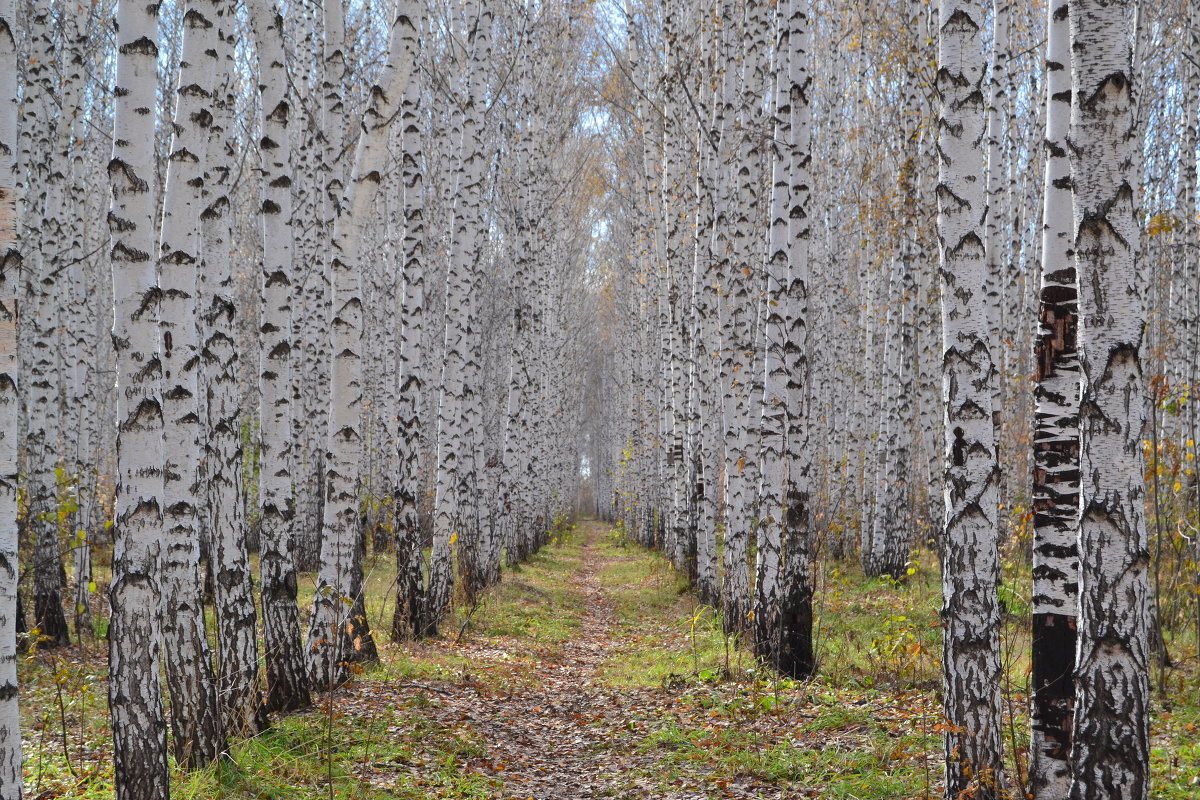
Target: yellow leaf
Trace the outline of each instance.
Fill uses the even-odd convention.
[[[457,531],[453,531],[449,541],[452,546],[458,540],[458,535]]]
[[[1170,212],[1162,212],[1151,217],[1147,225],[1147,231],[1150,236],[1154,236],[1174,230],[1179,226],[1179,222]]]

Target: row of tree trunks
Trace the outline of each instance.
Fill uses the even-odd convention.
[[[722,607],[726,631],[741,632],[743,548],[751,518],[757,526],[758,579],[753,638],[762,655],[781,664],[772,641],[781,590],[805,582],[779,579],[783,557],[774,513],[780,468],[803,464],[803,455],[781,456],[782,407],[803,409],[804,399],[780,403],[785,348],[795,340],[779,332],[788,318],[777,241],[801,214],[782,219],[781,181],[775,176],[763,309],[744,290],[740,234],[754,200],[737,131],[754,125],[755,6],[669,4],[662,9],[669,59],[655,64],[632,33],[629,72],[635,81],[682,95],[681,113],[654,116],[639,99],[630,156],[637,280],[621,299],[637,329],[634,351],[616,380],[628,384],[613,472],[596,495],[639,541],[660,546],[693,579],[701,602]],[[1109,671],[1099,683],[1086,675],[1089,641],[1073,595],[1090,585],[1084,562],[1105,567],[1090,583],[1110,615],[1094,610],[1090,631],[1119,629],[1130,663],[1123,674],[1145,677],[1139,620],[1149,607],[1143,580],[1145,527],[1140,518],[1136,402],[1104,411],[1092,434],[1077,422],[1083,325],[1077,334],[1075,266],[1085,261],[1080,230],[1066,225],[1066,193],[1074,190],[1077,227],[1080,205],[1131,210],[1136,174],[1115,180],[1107,202],[1086,198],[1079,183],[1138,160],[1115,157],[1135,123],[1108,100],[1129,88],[1132,67],[1106,72],[1103,87],[1080,94],[1087,45],[1068,48],[1068,8],[1060,3],[1049,9],[1046,195],[1041,243],[1042,281],[1034,446],[1026,457],[1033,466],[1035,547],[1034,744],[1031,790],[1038,796],[1088,796],[1098,740],[1119,741],[1136,757],[1136,731],[1144,731],[1142,688],[1134,678],[1125,687]],[[1009,790],[1001,756],[999,559],[1001,514],[1020,490],[1010,476],[1001,491],[999,457],[1009,435],[997,410],[1014,402],[999,375],[1019,360],[997,335],[1029,308],[1007,299],[1032,294],[1002,274],[1005,259],[1020,249],[1003,227],[1034,191],[1009,179],[1002,167],[1015,148],[1002,129],[1012,91],[1012,4],[945,1],[939,7],[937,87],[941,110],[937,148],[944,385],[944,477],[937,458],[928,459],[933,484],[946,486],[944,526],[940,540],[944,586],[947,795],[1000,796]],[[914,273],[917,238],[902,232],[886,293],[883,334],[867,343],[884,355],[879,377],[895,406],[880,405],[879,478],[862,527],[864,571],[904,579],[913,522],[903,515],[912,502],[906,471],[914,457],[903,431],[910,413],[905,403],[925,373],[932,349],[903,333],[922,284]],[[1091,300],[1117,332],[1095,337],[1092,351],[1137,360],[1145,314],[1135,301],[1114,314],[1111,293]],[[1109,477],[1095,481],[1098,509],[1125,522],[1118,536],[1088,536],[1088,493],[1079,491],[1080,459],[1090,447],[1106,454]],[[760,455],[746,444],[760,435],[745,423],[744,397],[760,346],[744,326],[755,317],[766,333]],[[1131,55],[1112,43],[1130,33],[1124,16],[1085,4],[1089,28],[1081,35],[1107,41],[1105,66],[1121,66]],[[1066,105],[1074,99],[1077,119],[1093,112],[1114,136],[1091,155],[1066,130]],[[896,194],[911,209],[925,150],[914,128]],[[1116,716],[1129,726],[1107,724],[1090,747],[1070,738],[1085,732],[1079,694],[1084,683],[1100,695],[1087,725]],[[716,81],[694,81],[688,61],[736,63]],[[1130,218],[1100,225],[1133,253],[1137,237]],[[678,291],[672,260],[690,246],[691,293]],[[1107,388],[1126,363],[1107,356],[1091,380]],[[1131,590],[1118,603],[1111,563],[1125,564]],[[747,501],[746,488],[762,468],[765,506]],[[677,353],[685,340],[668,329],[679,325],[698,342],[690,359]],[[1121,381],[1128,397],[1141,397],[1136,368]],[[724,568],[716,569],[714,537],[724,529]],[[776,50],[776,75],[787,70],[785,38]],[[693,149],[676,156],[669,143],[688,136]],[[1097,282],[1098,289],[1139,283],[1119,277]],[[776,150],[791,133],[776,119]],[[1100,490],[1114,474],[1125,491]],[[906,209],[903,225],[915,229],[921,221]],[[679,221],[686,218],[695,237],[682,236]],[[1125,444],[1104,444],[1100,428]],[[1141,792],[1136,779],[1122,773],[1121,781]],[[1114,695],[1098,692],[1098,684],[1122,689]],[[1120,248],[1096,246],[1095,253],[1120,253]],[[681,405],[675,386],[688,386]],[[1067,151],[1079,157],[1072,172]]]
[[[371,96],[356,149],[353,168],[333,227],[331,265],[333,288],[330,325],[333,357],[326,484],[320,572],[308,639],[309,674],[315,688],[328,689],[346,680],[348,662],[376,660],[377,654],[365,613],[362,580],[362,541],[359,529],[358,486],[361,431],[363,316],[359,261],[364,219],[380,186],[390,125],[399,110],[416,58],[416,32],[421,21],[419,3],[411,0],[398,7],[389,42],[388,59]]]

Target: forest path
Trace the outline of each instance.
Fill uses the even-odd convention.
[[[687,631],[653,618],[653,609],[641,607],[650,583],[674,605],[683,601],[661,556],[617,543],[610,525],[584,520],[566,546],[549,548],[553,582],[541,583],[531,574],[538,564],[507,574],[490,609],[485,606],[461,641],[454,640],[458,628],[447,625],[443,639],[418,645],[418,659],[437,659],[456,670],[458,680],[432,680],[413,674],[414,665],[399,665],[399,677],[352,685],[345,709],[387,706],[393,715],[386,729],[390,735],[415,734],[461,742],[456,751],[457,768],[480,779],[472,792],[460,783],[435,793],[435,773],[446,757],[424,752],[383,769],[378,762],[358,772],[371,786],[405,797],[404,788],[424,786],[425,796],[499,798],[506,800],[579,800],[604,797],[698,800],[705,798],[782,798],[780,787],[765,785],[748,777],[711,779],[702,772],[662,763],[664,757],[679,756],[677,744],[659,742],[659,731],[690,727],[682,716],[706,716],[700,709],[681,706],[682,676],[671,672],[656,686],[621,685],[644,670],[690,669],[693,656],[685,652]],[[670,640],[673,662],[651,652]],[[534,616],[514,620],[531,607]],[[537,616],[548,609],[553,619]]]

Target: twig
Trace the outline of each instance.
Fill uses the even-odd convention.
[[[68,746],[68,731],[65,710],[65,706],[62,683],[60,676],[59,669],[56,668],[55,685],[61,726],[60,730],[62,751],[69,771],[74,778],[78,779],[78,775],[72,763]]]
[[[468,626],[474,614],[481,604],[479,598],[476,598],[471,608],[467,614],[455,640],[455,644],[460,644]]]
[[[416,683],[410,683],[407,682],[403,683],[395,684],[399,687],[404,688],[413,688],[440,694],[447,696],[453,696],[454,693],[449,691]]]

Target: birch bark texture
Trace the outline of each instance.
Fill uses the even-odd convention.
[[[400,341],[397,356],[398,403],[397,408],[399,429],[398,446],[399,479],[397,483],[396,520],[397,599],[392,622],[393,639],[402,640],[415,636],[420,628],[421,601],[424,591],[422,536],[419,513],[422,482],[421,468],[422,400],[424,385],[421,351],[424,330],[426,257],[425,253],[424,168],[421,125],[421,90],[423,82],[414,70],[403,100],[401,125],[402,161],[401,171],[404,230],[402,245],[403,285]]]
[[[113,198],[109,210],[110,256],[114,294],[113,345],[117,370],[117,482],[115,486],[113,576],[110,592],[109,696],[114,744],[116,798],[120,800],[159,800],[169,796],[166,731],[159,674],[159,577],[163,520],[161,365],[157,355],[159,293],[155,279],[154,156],[158,6],[119,0],[116,12],[116,65],[112,156],[107,168]]]
[[[474,347],[473,324],[475,298],[472,293],[482,234],[483,194],[487,163],[483,151],[481,114],[484,110],[484,82],[490,59],[494,10],[487,0],[480,3],[468,37],[467,87],[459,116],[455,182],[455,196],[450,210],[449,253],[445,274],[444,293],[445,322],[443,332],[444,361],[438,391],[435,494],[431,560],[421,628],[424,635],[433,635],[447,612],[454,587],[456,553],[461,568],[469,528],[474,462],[472,432],[466,424],[472,415],[472,385],[468,378],[473,372]]]
[[[18,232],[19,208],[18,119],[19,99],[14,0],[0,0],[0,800],[20,800],[22,793],[22,761],[17,674],[17,591],[19,570],[18,557],[17,498],[18,487],[17,448],[19,408],[18,385],[17,336],[21,254]]]
[[[217,30],[213,40],[218,66],[213,101],[204,183],[205,206],[201,216],[204,245],[202,293],[200,298],[203,364],[207,388],[202,402],[207,436],[203,450],[208,495],[204,520],[217,622],[220,713],[225,735],[231,738],[257,734],[265,725],[265,710],[259,689],[257,623],[247,542],[246,499],[244,495],[242,431],[243,404],[239,389],[239,314],[236,271],[232,256],[233,188],[239,155],[234,120],[237,84],[233,71],[238,31],[230,6],[217,15]]]
[[[769,231],[765,323],[766,353],[762,402],[762,473],[756,581],[755,641],[758,652],[783,673],[799,677],[810,675],[815,669],[812,635],[812,554],[809,509],[811,458],[809,451],[808,260],[811,228],[809,216],[811,147],[808,53],[811,36],[811,0],[790,0],[779,13],[777,37],[775,158],[772,171],[771,224]]]
[[[164,187],[158,263],[160,358],[164,379],[162,406],[164,528],[161,573],[163,600],[163,651],[169,690],[173,748],[176,761],[186,769],[201,767],[213,761],[224,748],[218,711],[213,664],[206,634],[200,575],[200,435],[202,409],[199,397],[199,264],[201,256],[201,207],[214,89],[220,67],[214,46],[219,5],[211,0],[188,2],[183,14],[183,30],[174,119]]]
[[[65,168],[61,155],[63,137],[67,130],[58,107],[61,100],[55,25],[50,3],[31,4],[25,19],[28,55],[25,73],[21,134],[24,144],[28,179],[23,205],[28,242],[27,261],[22,272],[25,299],[19,356],[26,367],[22,389],[25,416],[21,439],[26,477],[27,511],[22,517],[28,536],[34,540],[33,576],[34,622],[42,647],[49,648],[69,644],[69,633],[62,605],[64,578],[57,510],[59,452],[58,439],[61,425],[59,351],[60,311],[54,299],[63,286],[59,271],[65,229],[63,208]]]
[[[1035,346],[1034,503],[1032,672],[1034,693],[1031,717],[1030,790],[1038,800],[1064,800],[1070,788],[1069,764],[1077,612],[1079,499],[1079,409],[1080,375],[1077,348],[1078,314],[1078,285],[1074,259],[1070,172],[1066,141],[1071,111],[1069,2],[1057,0],[1048,8],[1046,73],[1046,161],[1044,187],[1039,325]]]
[[[763,369],[761,357],[763,280],[760,268],[765,248],[759,229],[764,172],[760,165],[766,137],[763,132],[765,88],[770,79],[765,66],[772,36],[782,12],[754,0],[740,5],[740,44],[734,50],[739,66],[727,68],[726,80],[732,82],[728,96],[737,95],[737,104],[729,110],[732,163],[728,177],[730,205],[726,223],[725,257],[729,258],[729,286],[722,296],[723,310],[728,316],[728,346],[725,350],[726,425],[724,432],[726,471],[726,516],[723,559],[724,579],[720,594],[723,612],[742,621],[749,611],[748,566],[749,539],[754,530],[760,469],[759,455]],[[659,290],[656,302],[666,323],[665,291]],[[664,371],[670,359],[661,358]]]
[[[1135,215],[1135,155],[1141,146],[1136,123],[1130,31],[1132,0],[1071,0],[1070,11],[1072,101],[1068,151],[1071,167],[1075,261],[1079,282],[1079,359],[1083,378],[1080,411],[1081,512],[1079,534],[1080,570],[1071,799],[1088,800],[1116,797],[1140,800],[1149,793],[1149,661],[1150,597],[1142,442],[1145,409],[1141,354],[1145,317],[1137,265],[1139,230]]]
[[[259,479],[259,493],[262,528],[260,539],[260,566],[268,711],[286,711],[306,707],[310,702],[305,661],[300,637],[296,569],[293,553],[295,544],[296,504],[292,481],[292,350],[293,256],[290,103],[286,65],[284,19],[278,5],[268,0],[249,0],[249,16],[257,47],[262,128],[260,143],[260,213],[263,236],[261,349],[260,360],[260,419],[262,446]]]
[[[945,520],[942,545],[944,653],[943,678],[946,723],[944,735],[946,766],[945,797],[950,800],[966,796],[987,800],[1001,797],[1004,783],[1001,754],[999,609],[997,593],[999,566],[996,532],[998,463],[994,433],[990,384],[994,370],[987,305],[987,267],[985,242],[986,202],[983,142],[986,122],[984,26],[987,5],[980,0],[941,0],[936,90],[941,102],[938,141],[938,230],[943,319],[943,399],[945,407]]]

